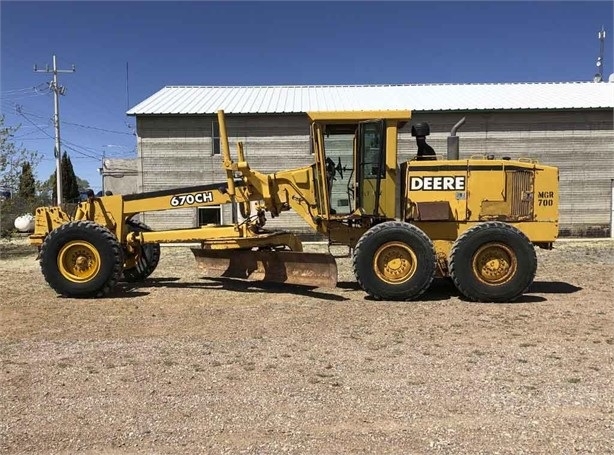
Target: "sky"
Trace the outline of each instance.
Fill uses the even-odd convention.
[[[59,74],[59,83],[67,89],[60,101],[62,151],[68,151],[77,175],[89,181],[93,190],[101,189],[100,168],[102,156],[136,158],[135,118],[126,116],[126,111],[167,85],[253,85],[556,82],[593,80],[599,49],[598,32],[604,25],[606,32],[604,74],[606,80],[613,71],[614,52],[613,1],[586,2],[556,1],[510,2],[488,1],[420,2],[211,2],[207,1],[177,2],[4,1],[0,2],[0,79],[1,105],[6,125],[20,126],[13,142],[40,153],[44,159],[37,169],[37,177],[45,181],[54,170],[53,98],[47,86],[52,74],[33,72],[34,65],[43,70],[56,53],[59,69],[77,68],[74,73]]]

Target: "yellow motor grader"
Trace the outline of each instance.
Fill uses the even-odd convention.
[[[91,197],[80,203],[71,217],[58,207],[43,207],[36,209],[35,230],[29,241],[39,247],[39,260],[45,280],[59,294],[69,297],[99,297],[109,293],[120,280],[142,281],[156,269],[160,255],[160,243],[181,242],[201,243],[193,251],[206,276],[220,276],[316,286],[336,286],[337,274],[335,259],[330,253],[304,253],[300,239],[290,232],[265,230],[266,219],[289,210],[297,212],[311,228],[334,244],[350,247],[354,274],[362,289],[373,298],[387,300],[416,300],[428,289],[436,275],[450,277],[462,295],[473,301],[510,302],[525,292],[534,280],[537,266],[535,246],[550,249],[558,234],[558,169],[530,160],[511,160],[505,157],[481,156],[460,160],[458,154],[457,123],[448,139],[448,159],[437,159],[420,150],[429,129],[426,123],[411,128],[419,143],[419,156],[407,162],[397,163],[398,130],[410,120],[410,111],[309,112],[313,165],[266,174],[253,170],[246,161],[242,143],[237,143],[237,162],[231,158],[224,112],[218,111],[225,182],[137,194]],[[155,231],[135,219],[139,213],[229,203],[241,214],[231,225],[206,225],[197,228]],[[326,156],[325,141],[337,135],[353,138],[335,160]],[[331,198],[345,192],[346,198]]]

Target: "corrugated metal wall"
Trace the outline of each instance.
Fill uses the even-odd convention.
[[[464,115],[468,120],[459,131],[461,156],[492,154],[498,156],[527,157],[560,167],[561,193],[561,234],[566,235],[607,235],[606,229],[610,222],[611,180],[614,176],[614,137],[612,111],[552,111],[444,113],[415,113],[412,122],[427,121],[431,124],[431,135],[428,141],[440,156],[445,157],[447,137],[452,126]],[[225,177],[221,169],[221,157],[212,155],[212,124],[215,116],[137,116],[137,125],[139,140],[139,192],[224,181]],[[309,144],[309,127],[305,115],[263,115],[257,116],[227,116],[232,152],[236,153],[235,142],[242,140],[251,167],[266,172],[302,166],[312,162]],[[196,210],[192,208],[145,215],[145,222],[157,229],[195,226],[198,220]],[[399,140],[400,153],[399,162],[415,156],[416,145],[408,124],[401,132]],[[307,229],[302,220],[292,213],[284,213],[279,219],[269,220],[268,227]],[[225,207],[224,214],[226,221],[230,221],[230,210]]]

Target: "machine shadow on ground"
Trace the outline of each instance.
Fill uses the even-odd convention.
[[[140,283],[120,283],[113,297],[119,296],[122,294],[132,294],[135,289],[154,287],[155,288],[197,289],[210,290],[222,290],[246,293],[259,293],[263,292],[279,294],[295,294],[318,299],[334,301],[346,301],[351,299],[323,291],[316,287],[252,281],[224,277],[214,278],[202,278],[203,281],[193,282],[179,282],[180,278],[172,277],[174,278],[159,278],[147,279]]]
[[[121,282],[109,296],[111,298],[124,298],[148,295],[147,288],[162,288],[216,290],[223,290],[244,293],[253,293],[292,294],[323,300],[339,302],[353,300],[349,297],[342,296],[326,289],[307,286],[244,280],[232,278],[203,278],[199,281],[184,282],[178,277],[166,277],[164,278],[150,278],[138,283],[131,283]],[[567,282],[555,281],[535,281],[525,295],[510,303],[516,304],[527,303],[538,303],[548,301],[546,297],[531,294],[572,294],[583,289]],[[449,278],[438,278],[433,281],[431,288],[415,301],[424,302],[444,301],[456,297],[467,303],[474,303],[460,295],[458,291]],[[360,285],[354,281],[339,281],[335,290],[363,292]],[[373,301],[377,300],[363,293],[364,300]]]

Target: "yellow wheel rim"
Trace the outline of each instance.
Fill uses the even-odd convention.
[[[390,284],[400,284],[405,282],[411,278],[415,273],[417,268],[417,257],[411,248],[406,244],[402,242],[389,242],[379,247],[374,256],[373,267],[376,274],[380,279]]]
[[[77,283],[87,282],[96,276],[100,270],[101,262],[100,256],[96,248],[88,242],[79,240],[66,243],[61,249],[58,255],[57,264],[60,272],[64,278]]]
[[[473,257],[472,266],[474,274],[481,282],[490,285],[500,285],[509,282],[515,274],[517,269],[517,257],[513,250],[506,245],[499,243],[489,243],[479,248]]]

